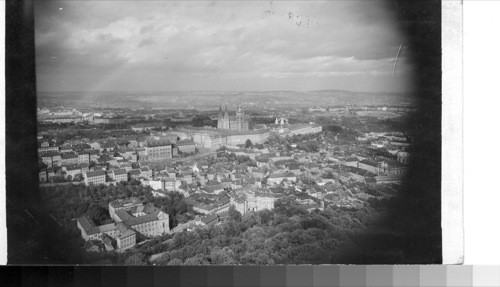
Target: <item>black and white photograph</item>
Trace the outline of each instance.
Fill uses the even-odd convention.
[[[17,100],[33,106],[31,118],[19,113],[13,121],[19,140],[7,142],[7,188],[6,196],[8,264],[77,265],[304,265],[335,264],[442,264],[444,247],[442,220],[442,128],[441,1],[300,1],[42,1],[33,2],[30,41],[33,67],[32,84],[24,86],[35,96]]]

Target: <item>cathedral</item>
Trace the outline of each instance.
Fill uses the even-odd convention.
[[[218,121],[217,128],[220,129],[230,130],[243,131],[249,130],[249,116],[245,115],[243,109],[239,105],[236,111],[236,116],[230,116],[226,105],[225,111],[222,110],[222,106],[220,106],[218,117]]]

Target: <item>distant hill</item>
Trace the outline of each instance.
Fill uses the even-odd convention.
[[[249,108],[265,107],[270,108],[295,108],[315,106],[356,105],[410,105],[416,102],[415,95],[406,93],[385,93],[355,92],[339,90],[317,90],[304,92],[290,91],[240,92],[136,92],[38,92],[38,99],[39,106],[61,105],[75,107],[117,107],[126,108],[149,107],[174,109],[179,108],[213,109],[222,104],[232,108],[240,104]]]

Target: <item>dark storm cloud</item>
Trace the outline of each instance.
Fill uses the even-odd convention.
[[[282,90],[335,88],[332,84],[342,79],[346,83],[356,83],[352,88],[370,90],[376,88],[372,83],[379,81],[387,83],[386,90],[405,90],[412,71],[404,52],[398,61],[398,81],[390,76],[398,47],[404,40],[386,3],[375,1],[310,1],[248,2],[238,1],[232,2],[156,1],[152,2],[84,1],[43,1],[36,3],[35,15],[36,27],[35,31],[37,72],[42,75],[39,87],[46,90],[86,89],[121,90],[148,79],[151,89],[170,89],[193,90],[212,89],[227,90],[236,87],[252,90],[265,90],[279,86]],[[312,86],[306,88],[297,78],[302,78]],[[93,77],[101,73],[102,77]]]

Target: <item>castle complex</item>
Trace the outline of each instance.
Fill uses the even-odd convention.
[[[230,116],[226,106],[225,112],[222,110],[222,106],[220,106],[218,117],[218,121],[217,126],[218,129],[232,130],[241,131],[245,131],[249,129],[249,116],[245,115],[243,109],[239,105],[236,111],[236,116]]]
[[[255,125],[253,131],[249,129],[250,116],[244,114],[243,109],[239,105],[234,116],[230,116],[226,105],[225,111],[220,105],[217,121],[217,128],[209,127],[177,127],[172,132],[176,134],[181,138],[192,140],[195,144],[211,149],[216,149],[223,146],[232,147],[236,147],[239,145],[245,145],[247,140],[250,140],[252,144],[262,144],[268,141],[271,134],[274,134],[283,137],[288,135],[317,133],[322,131],[322,127],[311,123],[289,124],[287,118],[276,118],[274,125]]]

